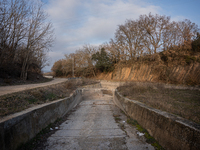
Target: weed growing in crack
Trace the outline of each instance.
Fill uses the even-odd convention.
[[[117,123],[120,121],[121,121],[120,115],[113,115],[114,118]]]
[[[120,108],[121,113],[125,115],[127,114],[122,110]]]
[[[115,121],[117,122],[121,121],[121,118],[117,117],[115,117]]]
[[[121,123],[119,124],[121,129],[124,131],[125,131],[125,127],[123,123]]]
[[[145,139],[146,137],[146,142],[150,144],[155,147],[156,150],[164,150],[164,148],[150,135],[147,130],[143,128],[143,127],[139,125],[137,121],[132,119],[129,117],[127,117],[127,123],[131,125],[136,127],[138,131],[139,131],[143,133],[144,133]]]

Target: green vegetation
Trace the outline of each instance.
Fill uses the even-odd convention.
[[[156,150],[164,150],[164,148],[162,148],[162,146],[151,136],[150,135],[147,130],[141,127],[136,120],[134,120],[129,117],[127,117],[127,123],[133,125],[131,126],[135,126],[137,129],[139,131],[143,133],[144,133],[145,139],[146,137],[146,142],[150,144],[155,147]]]
[[[101,48],[101,51],[96,53],[97,54],[93,54],[92,57],[92,61],[93,59],[96,63],[95,67],[97,67],[95,68],[101,72],[106,72],[113,71],[114,69],[113,63],[114,64],[113,62],[112,62],[104,48]]]
[[[188,65],[196,61],[196,57],[192,56],[190,56],[186,55],[185,58],[185,60]]]
[[[118,117],[115,117],[115,121],[118,122],[122,119]]]
[[[37,100],[35,97],[31,97],[27,99],[25,100],[27,100],[29,104],[32,104],[38,101]]]
[[[49,93],[44,97],[47,99],[51,101],[52,100],[56,98],[57,96],[57,95],[53,93]]]
[[[192,48],[193,52],[200,52],[200,33],[197,33],[197,35],[196,39],[193,40],[192,44]]]

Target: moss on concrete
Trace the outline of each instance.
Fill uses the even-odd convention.
[[[146,137],[146,142],[150,144],[155,147],[156,150],[164,150],[164,148],[151,136],[150,135],[147,130],[143,128],[143,127],[139,125],[137,121],[132,119],[129,117],[127,117],[127,123],[133,125],[131,126],[135,126],[139,132],[140,132],[144,133],[145,139]]]

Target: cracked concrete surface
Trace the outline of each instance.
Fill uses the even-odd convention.
[[[45,150],[112,150],[152,150],[154,149],[151,145],[146,143],[144,137],[140,137],[136,134],[137,130],[133,127],[126,123],[126,116],[121,112],[119,108],[115,106],[112,100],[112,96],[106,95],[101,94],[103,93],[97,93],[93,92],[93,94],[89,92],[88,94],[86,91],[85,97],[76,109],[76,110],[71,113],[66,121],[60,125],[58,130],[48,138],[45,144]],[[114,116],[118,116],[120,121],[116,122]]]

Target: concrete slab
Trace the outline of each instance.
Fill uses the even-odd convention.
[[[121,117],[121,121],[125,120],[126,116],[115,106],[112,100],[112,97],[104,95],[101,100],[97,95],[97,99],[87,99],[81,102],[75,111],[70,114],[67,120],[60,125],[58,130],[52,135],[47,139],[47,143],[45,143],[45,150],[74,150],[72,149],[81,150],[126,150],[130,149],[139,150],[145,150],[149,149],[153,150],[154,148],[150,145],[144,142],[145,140],[137,136],[136,132],[137,132],[134,128],[127,124],[124,126],[128,129],[130,133],[127,133],[126,129],[121,129],[121,123],[117,123],[113,115],[117,115]]]
[[[80,129],[81,127],[85,128],[84,127],[86,128],[90,126],[91,129],[105,129],[109,128],[107,129],[114,128],[112,129],[117,128],[118,128],[118,124],[110,124],[108,120],[107,119],[104,121],[99,120],[95,121],[95,124],[91,124],[90,122],[86,121],[80,121],[78,120],[74,121],[68,120],[64,123],[60,125],[60,129],[66,130],[69,129]]]

